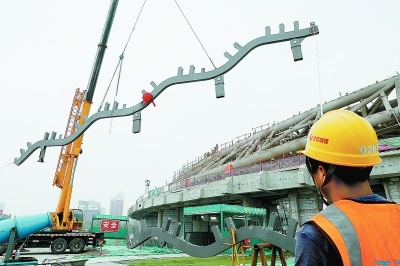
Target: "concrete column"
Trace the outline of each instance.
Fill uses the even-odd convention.
[[[295,215],[299,217],[298,220],[300,226],[310,218],[316,214],[322,209],[322,205],[319,203],[319,199],[316,191],[304,188],[305,189],[300,189],[296,190],[297,205],[298,209]]]
[[[322,212],[323,206],[320,206],[320,197],[318,195],[317,191],[313,191],[313,195],[315,200],[315,214],[319,213],[321,210]]]
[[[300,217],[298,205],[298,199],[297,192],[295,189],[293,192],[293,205],[294,205],[292,210],[295,212],[295,216],[296,216],[295,218],[298,222],[298,226],[301,226],[300,222]]]
[[[390,178],[390,179],[388,183],[388,188],[390,196],[392,201],[397,202],[395,203],[400,204],[400,182],[398,177],[394,177],[396,178]]]
[[[398,204],[400,204],[400,182],[397,178],[396,184],[397,186],[397,190],[399,194],[398,193],[397,199],[394,199],[394,201]]]
[[[388,200],[392,200],[390,193],[390,189],[389,191],[387,180],[383,180],[383,184],[382,182],[384,188],[386,197]]]
[[[163,210],[159,210],[158,213],[157,227],[160,228],[163,226]]]

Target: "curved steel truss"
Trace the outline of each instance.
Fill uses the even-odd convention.
[[[190,234],[188,232],[185,239],[180,238],[179,235],[181,228],[181,223],[177,223],[171,232],[169,232],[171,220],[169,218],[163,221],[163,228],[154,227],[148,228],[145,220],[141,220],[141,229],[135,227],[133,234],[127,235],[126,239],[127,247],[133,249],[153,237],[157,237],[160,244],[162,246],[169,244],[187,254],[196,257],[203,258],[216,255],[230,248],[229,244],[232,244],[232,233],[230,233],[223,238],[218,226],[214,225],[211,229],[215,239],[215,242],[207,246],[200,246],[194,245],[189,242],[190,238]],[[229,231],[235,230],[235,242],[238,243],[246,239],[251,238],[259,239],[278,247],[282,248],[291,252],[295,252],[295,235],[298,222],[293,218],[288,219],[288,227],[287,234],[285,235],[275,231],[277,222],[277,214],[271,213],[268,228],[257,226],[247,226],[236,229],[231,217],[226,218],[225,222]]]
[[[265,27],[265,35],[255,39],[242,46],[238,43],[234,43],[234,47],[238,50],[235,55],[230,55],[227,51],[223,54],[228,60],[225,64],[220,67],[210,71],[206,71],[203,67],[199,73],[195,73],[195,67],[192,65],[189,70],[189,74],[184,74],[182,66],[178,68],[178,74],[165,80],[158,85],[153,81],[150,83],[153,88],[152,95],[155,100],[164,90],[173,85],[193,82],[197,82],[214,79],[215,81],[216,98],[224,97],[224,74],[233,68],[249,53],[254,49],[260,46],[270,44],[289,41],[291,45],[294,61],[303,60],[301,49],[301,42],[307,37],[319,34],[318,27],[313,22],[309,28],[299,29],[299,24],[296,20],[293,31],[285,32],[285,27],[281,23],[279,27],[279,33],[275,34],[271,34],[270,27]],[[50,135],[47,131],[43,140],[38,141],[33,144],[28,141],[27,145],[28,150],[20,149],[21,157],[15,158],[14,163],[20,165],[36,150],[40,148],[41,150],[39,161],[43,161],[45,154],[46,147],[58,146],[62,146],[72,142],[85,132],[91,125],[100,119],[133,115],[133,133],[140,133],[141,117],[141,111],[147,107],[150,103],[141,102],[129,108],[125,105],[120,109],[118,109],[119,102],[115,102],[110,110],[110,104],[106,103],[104,109],[89,117],[83,116],[84,123],[82,125],[76,124],[76,131],[69,136],[63,139],[61,134],[57,140],[55,131]]]

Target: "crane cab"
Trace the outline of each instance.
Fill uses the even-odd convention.
[[[67,212],[68,216],[66,219],[62,219],[65,217],[63,217],[64,213],[63,212],[57,213],[51,213],[52,217],[53,223],[51,230],[64,230],[68,231],[75,230],[80,230],[82,229],[83,221],[83,211],[80,209],[72,209]]]

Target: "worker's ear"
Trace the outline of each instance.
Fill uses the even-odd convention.
[[[321,165],[319,165],[315,174],[314,173],[314,178],[315,184],[316,186],[321,187],[324,183],[325,179],[327,175],[326,169]]]

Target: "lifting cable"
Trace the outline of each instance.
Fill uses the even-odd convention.
[[[318,77],[319,96],[320,98],[320,106],[321,116],[323,115],[322,100],[322,92],[320,82],[320,71],[319,56],[318,52],[317,39],[315,34],[314,36],[316,48],[317,61]]]
[[[107,95],[112,82],[116,73],[119,67],[119,72],[117,84],[116,93],[114,99],[115,102],[115,97],[117,96],[121,72],[122,64],[122,62],[124,58],[124,53],[127,47],[133,32],[135,29],[137,23],[141,14],[145,4],[147,0],[145,0],[141,8],[137,18],[132,29],[126,44],[123,50],[123,51],[119,57],[119,60],[112,77],[108,87],[101,103],[99,107],[98,112],[100,112],[102,107],[103,107],[104,102]]]
[[[205,48],[198,37],[193,28],[186,17],[176,0],[175,1],[175,2],[185,19],[191,29],[198,41],[202,48],[206,54],[212,65],[213,65],[214,69],[216,69],[216,68],[212,60],[207,52]]]
[[[10,163],[5,165],[1,167],[0,166],[0,170],[10,165],[13,165],[15,163],[13,162]]]

